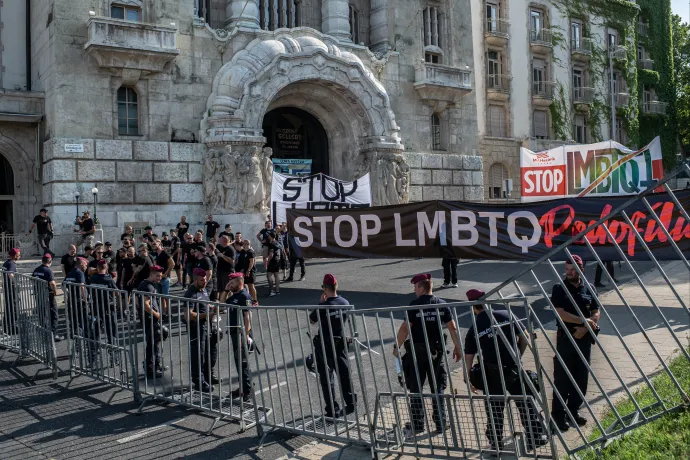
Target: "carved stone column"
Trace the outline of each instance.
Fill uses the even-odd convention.
[[[322,32],[340,40],[346,42],[351,42],[349,19],[349,4],[347,0],[322,0]]]
[[[370,38],[371,48],[374,52],[381,53],[385,53],[389,47],[389,36],[388,13],[388,0],[371,0],[370,29]]]
[[[398,139],[385,136],[362,139],[363,146],[357,159],[355,178],[358,178],[369,172],[370,176],[373,205],[379,206],[403,204],[409,202],[410,168],[402,154],[404,148]]]
[[[259,0],[227,0],[226,9],[226,14],[229,19],[229,24],[230,28],[237,26],[240,27],[259,29],[260,27],[260,19]]]

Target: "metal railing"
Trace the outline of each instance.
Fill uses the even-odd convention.
[[[536,44],[549,46],[553,46],[553,33],[551,29],[541,28],[543,29],[530,29],[530,41],[532,44]]]
[[[491,35],[507,38],[509,33],[509,28],[510,22],[504,19],[496,18],[492,19],[487,19],[485,33]]]
[[[647,114],[659,114],[663,115],[667,114],[668,107],[668,103],[659,101],[647,101],[649,102],[644,102],[643,107],[643,112]]]
[[[512,77],[510,75],[500,74],[487,74],[487,90],[492,91],[506,92],[510,92],[511,84]]]
[[[595,93],[595,89],[590,87],[577,87],[572,89],[573,99],[573,104],[592,104],[594,100]]]
[[[590,55],[592,54],[593,44],[592,39],[583,37],[578,39],[571,39],[571,52],[576,53]]]
[[[654,70],[654,60],[650,59],[638,59],[638,68],[648,70]]]
[[[616,107],[625,107],[628,105],[629,101],[630,98],[629,93],[615,93],[613,96],[613,101]]]
[[[532,81],[532,96],[544,99],[548,99],[550,100],[554,98],[555,82],[538,81]]]

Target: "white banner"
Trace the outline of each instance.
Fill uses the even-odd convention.
[[[273,172],[271,196],[271,214],[274,225],[287,221],[286,214],[286,209],[291,208],[319,210],[327,210],[349,208],[359,208],[372,207],[370,180],[369,173],[352,182],[339,180],[323,174],[307,176],[291,176]]]

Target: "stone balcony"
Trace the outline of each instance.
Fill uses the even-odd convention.
[[[509,21],[497,18],[493,18],[491,19],[487,19],[485,29],[485,39],[488,44],[496,46],[504,46],[507,42],[509,38]]]
[[[643,104],[643,113],[648,114],[663,115],[667,114],[668,105],[666,102],[656,101],[648,101]]]
[[[512,77],[510,75],[500,74],[487,74],[486,85],[488,99],[498,101],[507,101],[510,97]]]
[[[44,109],[45,97],[43,92],[25,91],[17,91],[0,89],[0,121],[5,121],[34,123],[40,121],[44,113]]]
[[[550,53],[553,48],[553,34],[551,29],[541,28],[543,29],[534,29],[530,30],[530,46],[533,51],[541,54]]]
[[[471,70],[429,63],[423,61],[415,65],[415,81],[414,86],[421,98],[429,104],[433,106],[440,104],[452,105],[460,101],[461,98],[472,91]]]
[[[555,82],[537,81],[532,81],[532,101],[534,105],[539,106],[543,106],[547,107],[551,105],[554,98],[555,86]]]
[[[87,21],[88,35],[88,40],[84,47],[89,55],[93,57],[101,67],[106,68],[121,74],[126,84],[133,84],[142,76],[163,71],[167,65],[174,60],[179,53],[176,43],[177,28],[172,26],[162,26],[133,21],[94,16]]]
[[[592,55],[593,43],[590,38],[580,38],[576,39],[571,39],[571,51],[572,59],[576,61],[585,62],[589,62]]]

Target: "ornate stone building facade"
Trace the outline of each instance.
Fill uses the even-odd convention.
[[[271,158],[311,160],[312,170],[347,180],[370,171],[376,205],[433,199],[480,200],[484,197],[481,159],[478,155],[477,110],[474,89],[470,0],[43,0],[3,2],[0,22],[13,13],[16,34],[2,40],[24,42],[23,59],[13,77],[19,92],[3,79],[3,110],[18,93],[24,106],[16,110],[23,120],[4,118],[0,122],[0,152],[14,173],[15,193],[6,195],[9,231],[23,231],[40,207],[48,207],[59,233],[72,231],[78,193],[81,207],[94,207],[91,189],[97,187],[97,213],[106,238],[113,238],[126,222],[149,223],[159,231],[170,229],[182,214],[195,224],[212,211],[216,218],[250,234],[266,215],[266,193],[270,188]],[[23,3],[23,9],[6,6]]]

